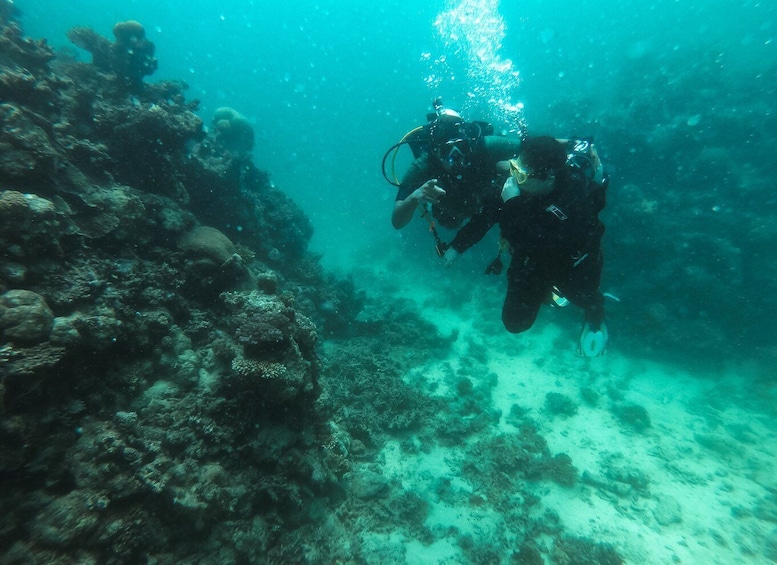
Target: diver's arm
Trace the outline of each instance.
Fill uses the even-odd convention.
[[[399,230],[406,226],[411,220],[418,205],[427,202],[432,203],[436,203],[445,192],[442,188],[437,185],[437,179],[430,179],[421,186],[412,192],[403,200],[396,200],[392,215],[392,224],[395,229]]]
[[[497,195],[493,195],[484,205],[481,210],[470,218],[469,222],[460,229],[450,243],[450,247],[460,254],[479,242],[494,225],[499,222],[501,211],[501,201]]]

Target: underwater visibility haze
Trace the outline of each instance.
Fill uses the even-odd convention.
[[[774,563],[777,559],[777,219],[777,114],[777,4],[752,0],[619,2],[516,0],[216,2],[0,0],[0,516],[0,563],[521,563],[525,564],[700,563]],[[576,352],[583,316],[577,307],[543,308],[533,328],[515,336],[501,325],[506,277],[483,274],[500,244],[496,230],[450,265],[437,258],[428,220],[416,217],[401,231],[390,224],[397,189],[385,180],[380,163],[390,148],[426,120],[436,98],[468,119],[489,121],[498,134],[593,138],[608,174],[603,282],[610,339],[606,356],[586,359]],[[412,158],[404,145],[387,165],[399,176]],[[436,225],[444,242],[455,233]]]

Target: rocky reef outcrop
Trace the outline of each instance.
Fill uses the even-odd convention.
[[[71,30],[70,39],[93,54],[91,63],[55,55],[45,41],[25,38],[6,1],[0,3],[0,392],[0,499],[3,509],[0,543],[3,563],[181,562],[189,555],[209,555],[213,562],[255,561],[311,516],[329,497],[340,497],[343,466],[330,456],[331,431],[327,406],[320,402],[320,336],[348,333],[365,298],[349,283],[326,274],[306,248],[312,233],[310,221],[251,161],[249,131],[235,123],[208,136],[181,82],[145,82],[155,69],[154,47],[137,21],[116,24],[113,42],[84,27]]]

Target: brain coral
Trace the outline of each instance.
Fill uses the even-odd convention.
[[[43,297],[33,292],[26,290],[11,290],[0,296],[0,329],[4,338],[9,341],[28,343],[39,343],[48,339],[54,323],[54,316]]]
[[[235,247],[231,240],[221,232],[214,228],[206,226],[197,226],[182,236],[178,243],[178,247],[182,250],[194,255],[204,256],[213,260],[219,263],[223,263],[229,260],[235,252]]]
[[[213,128],[218,142],[228,151],[240,153],[250,152],[254,144],[254,130],[248,119],[237,111],[228,107],[221,107],[216,110],[213,117]]]

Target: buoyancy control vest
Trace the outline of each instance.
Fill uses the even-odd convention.
[[[597,245],[604,228],[598,217],[599,212],[606,206],[606,190],[609,180],[593,142],[589,139],[571,139],[566,141],[567,160],[564,169],[556,176],[560,187],[542,200],[542,209],[535,211],[535,216],[530,223],[536,231],[536,237],[549,243],[554,241],[562,247],[573,246],[586,249]]]
[[[563,185],[563,189],[550,195],[551,203],[546,207],[545,211],[551,214],[559,221],[566,221],[573,215],[595,216],[604,208],[606,200],[606,189],[609,183],[609,178],[605,171],[597,150],[591,139],[570,139],[566,141],[567,160],[560,179]]]
[[[516,201],[521,209],[519,216],[506,231],[503,224],[500,246],[496,259],[487,267],[486,274],[499,274],[502,270],[501,254],[506,250],[511,254],[515,251],[511,244],[520,242],[531,247],[541,241],[566,247],[572,246],[582,249],[590,249],[597,246],[605,227],[598,219],[598,214],[606,205],[606,189],[610,181],[591,138],[572,138],[565,141],[567,160],[562,173],[557,175],[560,188],[546,197],[528,202]]]

